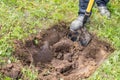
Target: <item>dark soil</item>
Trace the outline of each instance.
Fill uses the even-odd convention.
[[[94,34],[93,37],[90,43],[85,47],[81,46],[78,42],[74,42],[69,39],[67,35],[69,34],[69,30],[66,24],[62,22],[59,24],[55,25],[47,30],[45,30],[39,33],[35,36],[33,36],[29,38],[24,41],[16,40],[15,43],[15,50],[13,54],[13,56],[17,57],[20,61],[23,67],[24,66],[28,66],[31,64],[32,64],[38,69],[39,73],[38,80],[77,80],[81,78],[86,78],[93,74],[94,72],[107,57],[114,51],[112,47],[107,42],[99,40]],[[0,71],[4,74],[13,78],[17,78],[21,76],[21,74],[20,69],[18,65],[11,64],[10,66],[0,69]]]

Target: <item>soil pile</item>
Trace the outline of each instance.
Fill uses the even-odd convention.
[[[13,55],[18,58],[21,62],[22,66],[28,66],[31,64],[32,64],[38,69],[39,73],[38,80],[78,80],[81,78],[86,78],[90,76],[110,54],[111,53],[114,51],[113,48],[111,48],[110,44],[107,43],[98,39],[98,38],[93,35],[93,39],[92,39],[90,44],[86,47],[81,46],[78,42],[74,42],[69,39],[67,35],[69,34],[69,29],[67,29],[67,25],[66,24],[62,22],[62,23],[55,25],[51,28],[48,29],[41,32],[37,35],[27,39],[23,42],[24,41],[15,41],[15,51]],[[6,71],[4,68],[4,71],[1,72],[5,74],[6,74],[5,71]],[[16,76],[12,78],[17,78]],[[13,76],[7,75],[11,77]],[[2,70],[3,70],[2,68],[0,71]],[[19,69],[16,70],[19,71]],[[13,72],[12,74],[14,74]],[[7,70],[7,67],[6,68]]]

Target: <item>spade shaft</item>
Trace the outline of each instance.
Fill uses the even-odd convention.
[[[85,13],[84,22],[83,24],[85,24],[87,20],[91,13],[92,8],[94,4],[95,0],[89,0],[89,2]]]

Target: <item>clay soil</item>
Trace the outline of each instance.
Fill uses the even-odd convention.
[[[82,78],[87,78],[92,74],[95,72],[95,71],[106,58],[114,51],[112,47],[107,42],[99,40],[95,35],[92,35],[93,37],[90,43],[85,47],[81,46],[78,42],[74,42],[69,39],[67,35],[69,34],[69,30],[67,25],[65,25],[67,24],[62,22],[46,30],[41,31],[41,32],[36,35],[30,37],[23,41],[19,40],[16,40],[15,43],[15,51],[13,52],[13,56],[15,56],[19,61],[20,59],[20,64],[14,63],[10,64],[5,67],[0,68],[0,72],[12,78],[17,79],[23,76],[21,70],[22,67],[27,66],[34,65],[38,71],[39,75],[38,76],[38,80],[78,80]]]

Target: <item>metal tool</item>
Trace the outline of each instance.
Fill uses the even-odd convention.
[[[83,27],[82,27],[78,30],[76,32],[72,32],[68,35],[71,39],[72,41],[76,41],[81,42],[79,43],[83,46],[87,46],[90,42],[92,39],[92,35],[87,31],[86,27],[84,27],[85,24],[91,13],[92,8],[95,1],[96,0],[89,0],[89,1],[85,14],[84,18]]]

